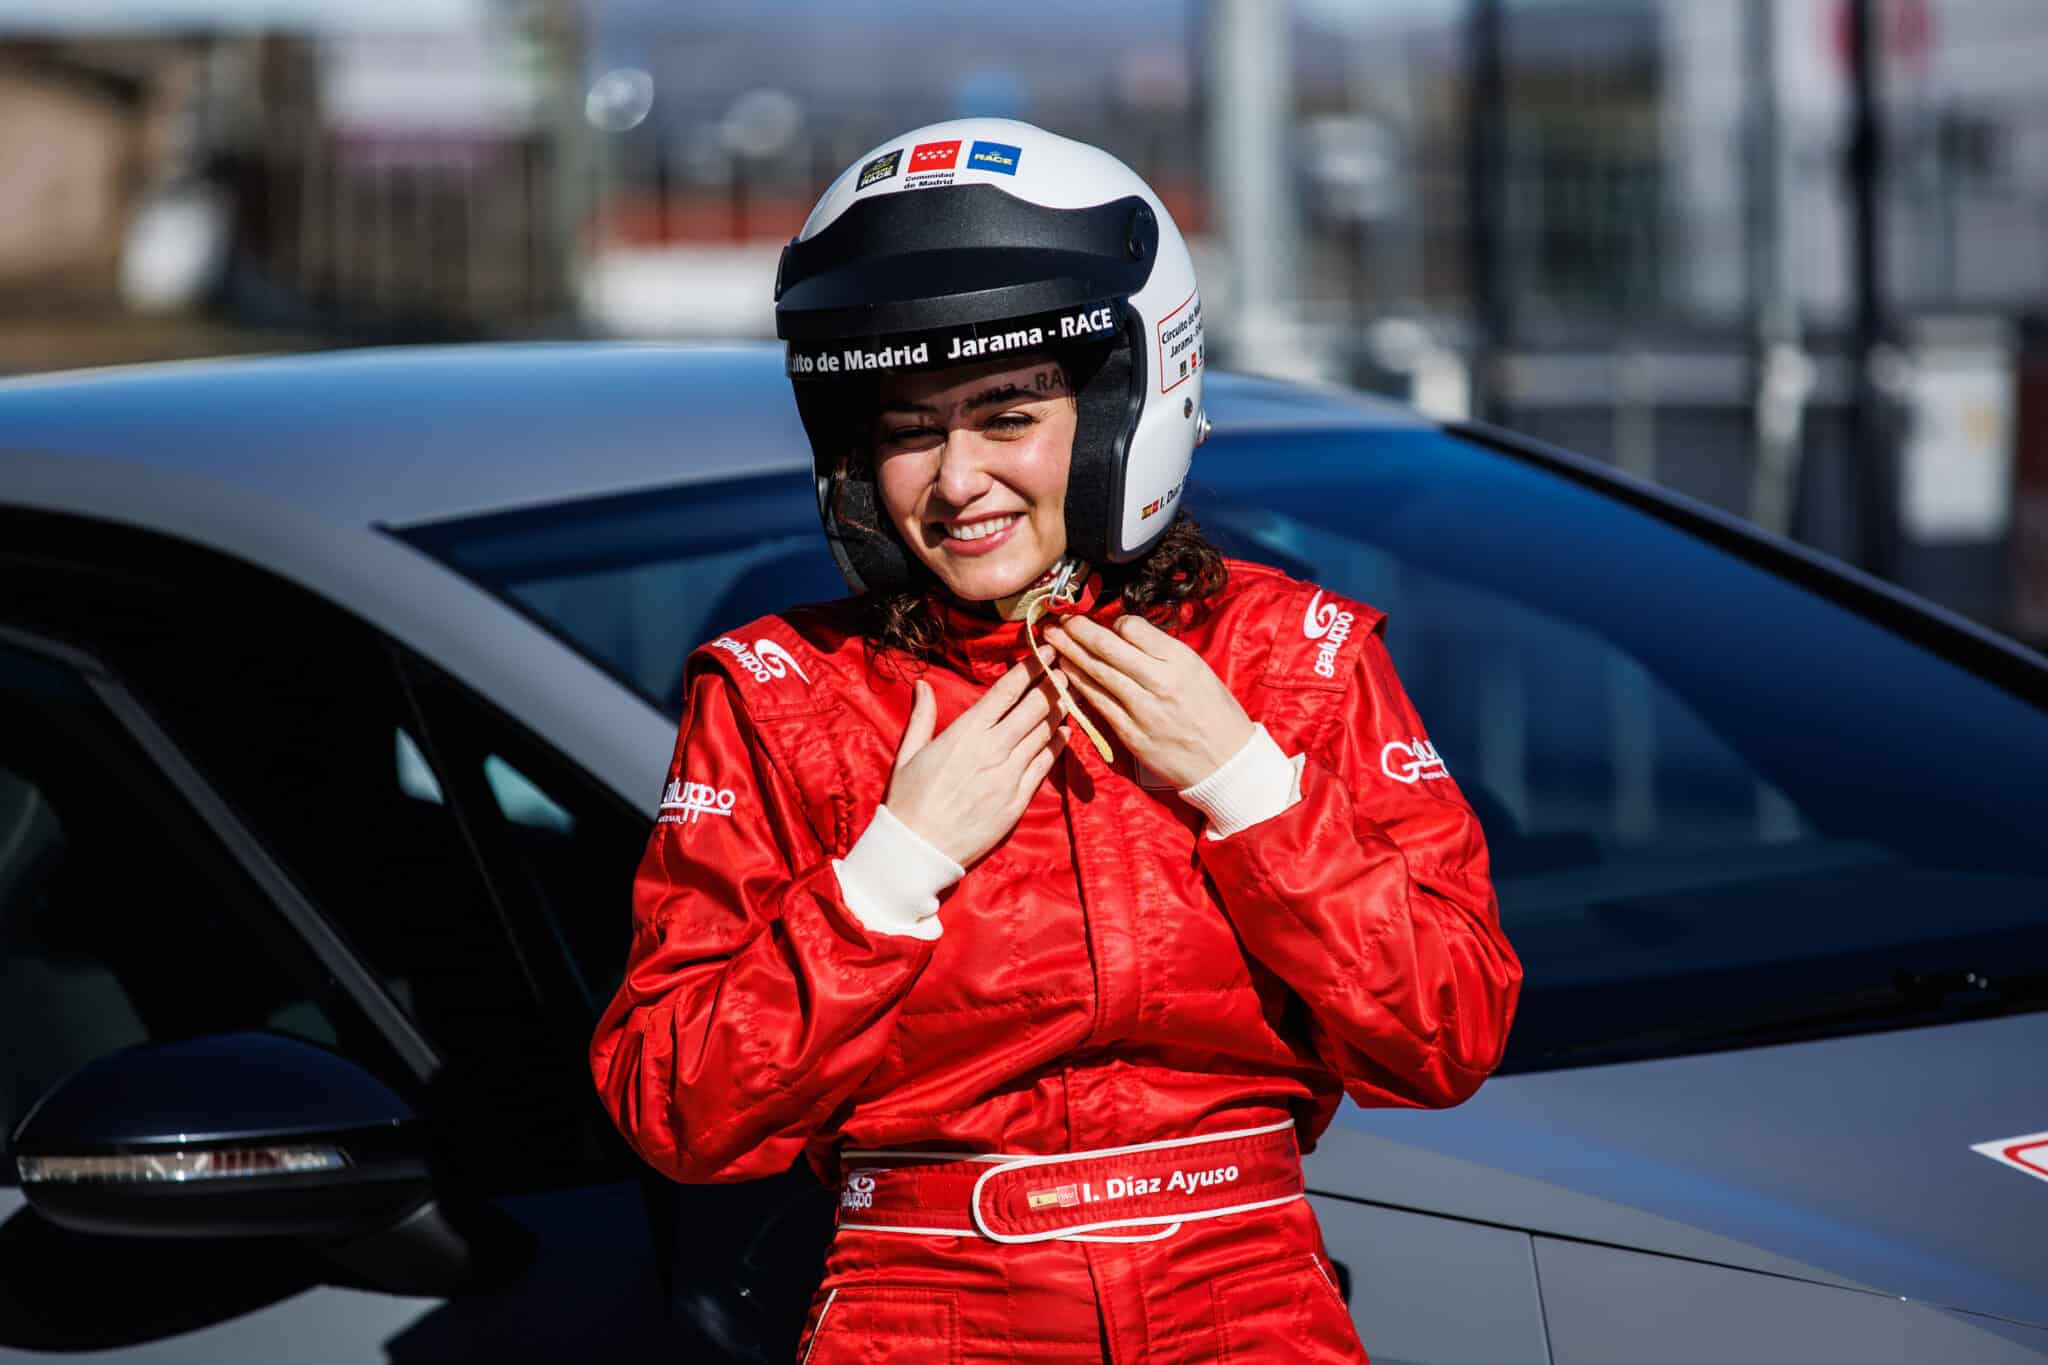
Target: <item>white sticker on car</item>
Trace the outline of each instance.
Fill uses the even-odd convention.
[[[1972,1150],[2011,1168],[2048,1182],[2048,1132],[2037,1132],[2031,1134],[1970,1145]]]

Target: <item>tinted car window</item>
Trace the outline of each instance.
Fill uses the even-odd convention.
[[[1437,747],[1487,827],[1504,918],[1529,974],[1509,1064],[1541,1066],[1874,1027],[2040,1004],[2048,956],[2048,855],[2032,805],[2048,760],[2048,713],[1822,596],[1595,490],[1436,431],[1410,430],[1223,439],[1199,457],[1186,504],[1226,549],[1281,566],[1388,611],[1388,644]],[[791,578],[730,572],[728,556],[758,540],[768,564],[803,530],[812,548],[792,574],[830,572],[804,480],[794,477],[708,493],[692,490],[536,511],[414,533],[417,541],[527,607],[665,706],[682,658],[646,652],[613,603],[591,612],[544,602],[534,588],[567,574],[664,574],[680,595],[669,609],[714,629],[805,597]]]
[[[451,679],[422,664],[414,664],[415,690],[436,736],[444,770],[469,788],[480,815],[475,833],[498,892],[515,913],[532,917],[536,937],[551,943],[566,961],[580,1012],[564,1023],[579,1045],[622,978],[630,927],[632,878],[651,829],[649,816],[628,806],[567,763],[541,742]],[[423,771],[413,779],[429,799],[442,799],[438,779]]]
[[[0,643],[0,1158],[13,1127],[48,1089],[91,1060],[132,1045],[248,1029],[268,1029],[381,1060],[358,1017],[322,990],[322,975],[290,940],[271,907],[174,789],[75,674],[40,656]],[[0,1179],[13,1180],[12,1162],[0,1161]]]
[[[403,536],[509,600],[668,711],[679,711],[682,666],[690,649],[750,620],[797,603],[842,597],[847,589],[822,540],[807,479],[791,475],[650,492],[408,529]]]
[[[501,857],[487,867],[478,834],[495,817],[488,788],[471,792],[451,769],[394,645],[359,620],[299,589],[212,556],[106,530],[77,528],[60,537],[63,560],[24,568],[9,613],[78,639],[117,667],[169,732],[430,1038],[445,1061],[428,1098],[437,1137],[454,1149],[459,1177],[491,1191],[535,1188],[579,1178],[617,1155],[592,1096],[582,1055],[590,1021],[585,1002],[575,996],[560,939],[512,904],[521,874]],[[104,565],[146,562],[149,574],[121,582]]]

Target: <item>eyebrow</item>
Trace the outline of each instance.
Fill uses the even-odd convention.
[[[971,409],[1019,399],[1033,400],[1063,395],[1065,391],[1064,384],[1060,389],[1041,392],[1013,382],[993,386],[967,399],[962,406]],[[937,412],[930,404],[914,403],[906,399],[896,398],[884,401],[879,410],[882,415],[899,414],[917,415]]]

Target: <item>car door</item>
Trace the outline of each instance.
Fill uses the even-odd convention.
[[[47,1248],[62,1244],[80,1284],[105,1285],[110,1275],[187,1286],[185,1309],[108,1315],[82,1300],[67,1319],[55,1298],[18,1295],[0,1326],[0,1351],[126,1347],[121,1358],[370,1360],[500,1356],[571,1359],[664,1347],[668,1333],[639,1175],[595,1101],[581,1058],[596,1000],[609,991],[624,949],[626,888],[647,825],[530,734],[364,624],[284,582],[215,555],[99,526],[41,520],[0,554],[11,589],[0,622],[15,628],[17,686],[9,695],[0,784],[22,833],[0,887],[24,948],[7,960],[25,985],[7,991],[9,1127],[39,1091],[90,1057],[132,1043],[251,1027],[288,1031],[337,1047],[410,1096],[432,1125],[437,1183],[507,1213],[533,1243],[520,1274],[475,1293],[439,1301],[371,1292],[312,1255],[150,1245],[58,1234],[6,1190],[10,1264],[50,1263]],[[243,841],[261,848],[359,969],[368,1001],[335,990],[289,919],[224,856],[201,860],[194,851]],[[422,1069],[361,1020],[382,1011],[427,1042],[434,1062]],[[67,729],[52,725],[51,676],[78,697]],[[40,639],[92,661],[82,673],[20,643]],[[145,791],[155,805],[138,831],[129,793]],[[83,949],[48,926],[94,926]],[[97,698],[109,690],[134,702],[126,718]],[[217,1274],[179,1276],[161,1268],[213,1265]],[[136,718],[155,734],[155,752],[135,739]],[[115,767],[91,746],[127,756]],[[0,1272],[10,1286],[43,1282]]]

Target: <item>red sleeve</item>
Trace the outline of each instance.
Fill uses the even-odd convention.
[[[1305,756],[1299,800],[1286,811],[1221,840],[1198,840],[1202,857],[1247,948],[1296,992],[1311,1010],[1317,1050],[1357,1103],[1369,1106],[1449,1106],[1469,1098],[1502,1057],[1521,982],[1521,966],[1500,927],[1481,826],[1441,764],[1375,630],[1363,642],[1353,686],[1328,746]]]
[[[768,759],[724,676],[706,669],[692,681],[661,811],[635,879],[632,940],[624,980],[598,1024],[589,1052],[596,1086],[622,1133],[647,1161],[679,1182],[729,1181],[777,1173],[794,1161],[805,1141],[878,1063],[898,1007],[932,954],[930,942],[864,930],[846,906],[828,853],[817,841],[788,782]]]

